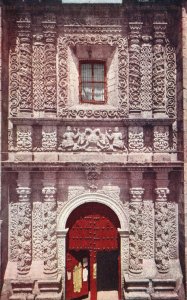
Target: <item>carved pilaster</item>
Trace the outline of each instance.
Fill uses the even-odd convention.
[[[129,60],[129,106],[129,111],[133,113],[139,113],[141,110],[141,100],[140,96],[141,82],[140,61],[141,50],[140,41],[141,34],[142,24],[141,22],[129,22],[130,31]]]
[[[54,14],[45,14],[45,19],[42,23],[44,35],[45,43],[45,51],[44,76],[45,88],[44,86],[45,102],[45,108],[44,108],[46,112],[56,112],[57,90],[56,92],[57,86],[57,81],[56,83],[57,78],[56,71],[56,19]]]
[[[18,216],[18,212],[19,204],[17,203],[10,203],[9,212],[10,219],[9,236],[9,257],[10,261],[17,261],[18,257],[18,220],[19,220]]]
[[[166,25],[168,24],[163,21],[154,21],[154,37],[153,58],[153,112],[156,113],[165,113],[166,107],[165,99],[166,81],[165,59],[165,39]]]
[[[143,230],[142,209],[142,197],[144,193],[144,189],[140,187],[141,188],[132,188],[130,189],[131,201],[129,207],[129,230],[130,228],[129,245],[130,256],[129,263],[129,268],[130,272],[135,273],[141,273],[143,269],[143,259],[142,246],[143,248],[142,241]]]
[[[141,107],[143,112],[151,112],[152,110],[152,61],[153,57],[152,52],[152,38],[150,34],[146,33],[142,35],[141,57],[140,67],[141,73]]]
[[[168,202],[168,210],[169,228],[169,258],[172,259],[177,259],[178,257],[178,213],[177,204],[174,202]]]
[[[23,275],[27,274],[29,272],[31,264],[32,259],[31,252],[31,242],[32,238],[31,231],[31,206],[30,199],[31,189],[29,186],[30,184],[29,173],[25,172],[21,172],[23,173],[19,173],[18,180],[18,186],[16,190],[18,195],[19,200],[18,209],[18,231],[17,235],[18,243],[18,260],[17,264],[18,274]]]
[[[33,75],[33,107],[34,111],[39,112],[43,111],[44,109],[44,51],[43,34],[39,33],[37,33],[33,35],[33,59],[32,63]]]
[[[31,19],[30,14],[22,14],[17,22],[18,31],[19,43],[19,70],[18,74],[19,78],[19,105],[20,111],[25,112],[32,112],[32,58],[31,37]]]
[[[146,259],[153,259],[154,257],[154,208],[153,201],[149,200],[144,200],[143,203],[143,257]]]
[[[45,173],[44,176],[44,180],[43,182],[44,186],[42,190],[43,198],[44,198],[43,209],[43,220],[44,224],[43,233],[43,245],[44,269],[44,273],[47,275],[56,275],[57,271],[57,250],[56,227],[56,219],[57,215],[56,210],[56,198],[55,175],[57,174],[49,174]]]
[[[155,189],[156,195],[157,195],[156,199],[155,208],[155,259],[157,268],[159,272],[163,273],[167,273],[169,270],[169,234],[168,213],[167,194],[169,194],[169,189],[167,188],[161,187]]]

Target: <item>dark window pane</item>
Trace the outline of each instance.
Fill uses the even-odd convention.
[[[81,73],[82,81],[92,81],[92,65],[90,64],[82,64],[81,67]]]
[[[104,65],[102,64],[94,64],[94,81],[104,81]]]

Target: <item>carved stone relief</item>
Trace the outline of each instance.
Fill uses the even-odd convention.
[[[57,215],[56,210],[56,201],[55,203],[56,188],[51,186],[47,187],[45,186],[42,190],[42,194],[44,195],[43,214],[44,225],[43,230],[43,246],[44,268],[44,273],[47,274],[56,274],[57,270],[57,253],[56,226],[56,219]]]
[[[128,136],[129,137],[128,144],[129,152],[143,152],[144,150],[144,137],[143,128],[141,127],[129,127],[129,131]]]
[[[61,144],[60,144],[58,149],[60,150],[69,151],[101,151],[127,151],[127,150],[124,144],[123,137],[122,133],[120,132],[118,127],[115,127],[113,131],[110,129],[104,133],[98,128],[94,129],[88,128],[84,129],[84,131],[80,132],[79,129],[73,129],[69,126],[68,126],[65,133],[64,133]]]
[[[57,130],[55,126],[43,126],[42,131],[42,148],[37,150],[44,151],[55,151],[57,146]]]
[[[102,166],[99,164],[87,163],[83,165],[85,169],[85,171],[87,178],[87,184],[90,189],[94,191],[95,190],[97,189],[98,183],[99,182],[97,182],[100,175],[102,171]]]
[[[32,216],[32,246],[33,244],[32,251],[32,256],[34,260],[38,260],[43,258],[43,214],[42,203],[40,202],[35,202],[33,203]]]
[[[169,222],[168,213],[167,194],[169,193],[169,189],[167,188],[157,188],[156,191],[157,197],[155,205],[155,259],[157,268],[159,272],[163,273],[167,273],[169,270]]]
[[[169,144],[169,127],[157,126],[155,126],[154,129],[154,151],[157,152],[169,152],[170,149]]]
[[[143,257],[146,259],[150,259],[154,258],[154,206],[152,201],[148,200],[144,200],[143,203]]]
[[[11,261],[17,261],[18,257],[18,242],[17,238],[18,234],[18,203],[10,203],[9,210],[10,208],[10,221],[9,238],[9,256]]]
[[[18,126],[17,129],[17,151],[31,151],[32,149],[32,127],[30,126]]]
[[[18,241],[18,255],[17,266],[18,272],[20,275],[24,275],[28,273],[30,269],[32,259],[31,254],[31,243],[32,239],[31,230],[31,204],[29,201],[31,190],[29,187],[19,187],[16,189],[19,197],[18,212],[18,233],[17,237]]]
[[[177,204],[174,202],[168,202],[168,210],[169,216],[168,214],[169,222],[169,255],[170,259],[177,259],[178,257],[178,228],[177,223],[178,225],[178,219],[177,214],[178,216]]]
[[[18,88],[19,84],[18,73],[18,61],[19,45],[19,41],[17,38],[16,43],[16,45],[13,45],[10,50],[9,57],[9,106],[10,116],[16,116],[18,111]]]
[[[143,228],[143,224],[142,207],[143,209],[142,201],[142,197],[144,192],[144,188],[131,188],[130,190],[131,198],[132,196],[131,201],[129,205],[129,228],[130,232],[129,241],[129,250],[130,254],[129,263],[129,268],[130,272],[135,273],[141,273],[143,269],[143,254],[142,249],[143,245],[142,242]]]

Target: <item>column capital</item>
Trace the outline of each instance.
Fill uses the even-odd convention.
[[[57,200],[55,198],[56,192],[56,188],[52,186],[48,186],[50,187],[43,187],[42,189],[42,193],[44,196],[44,201],[49,201],[49,202]]]
[[[167,201],[167,196],[169,193],[170,192],[168,188],[166,186],[165,188],[161,187],[162,188],[156,188],[155,191],[156,195],[157,193],[156,201],[158,201],[162,202]]]
[[[131,198],[130,200],[133,202],[141,202],[142,200],[142,199],[144,192],[144,188],[138,187],[134,188],[130,188],[130,192]]]
[[[31,188],[27,187],[20,187],[16,188],[16,189],[19,199],[19,201],[24,202],[28,202],[30,200]]]

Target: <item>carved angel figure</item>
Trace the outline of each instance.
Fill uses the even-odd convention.
[[[106,135],[110,142],[112,142],[110,149],[116,151],[120,150],[124,150],[124,148],[127,152],[127,150],[124,144],[122,133],[120,132],[118,127],[115,127],[114,130],[114,132],[111,131],[111,128],[107,133],[106,131]]]
[[[71,151],[72,149],[73,151],[75,147],[76,148],[75,140],[79,137],[79,131],[78,129],[76,133],[72,130],[71,126],[67,126],[66,132],[64,133],[62,142],[61,143],[59,147],[59,150],[63,149]]]

